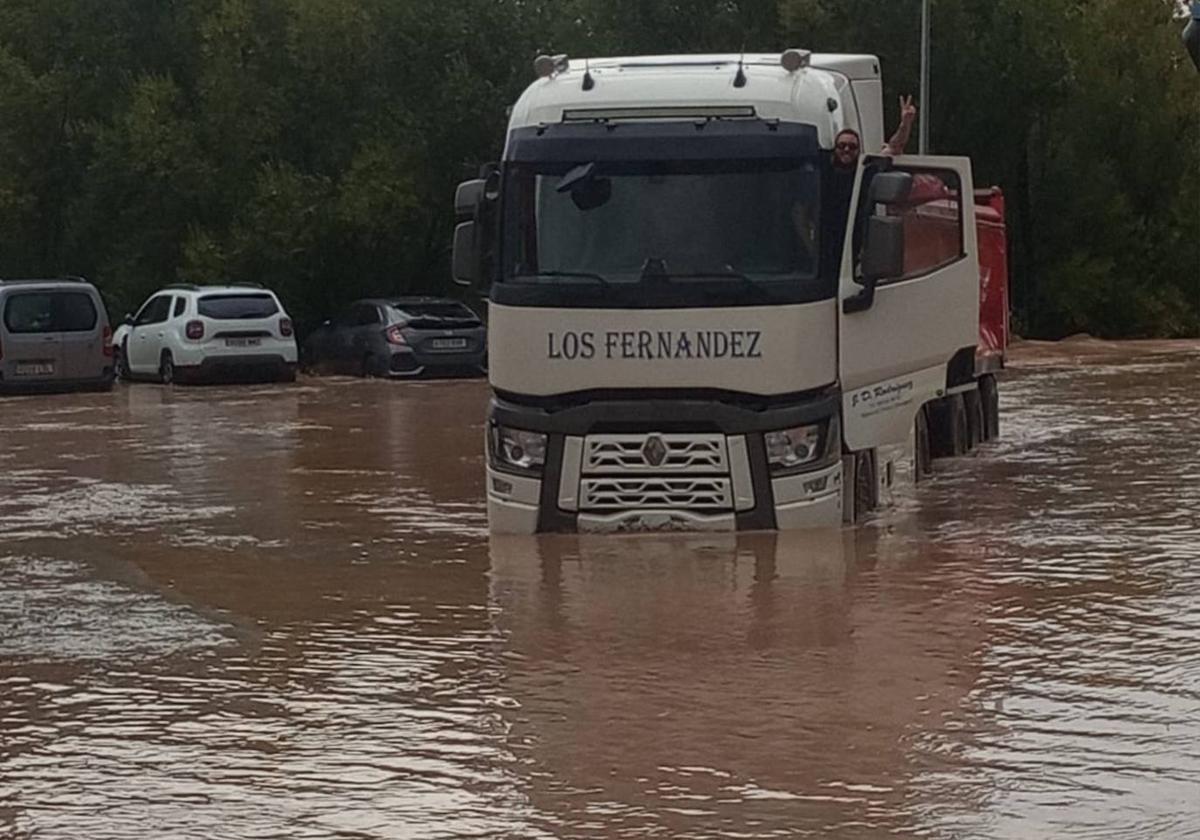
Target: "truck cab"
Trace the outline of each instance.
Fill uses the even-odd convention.
[[[477,285],[488,295],[491,400],[487,428],[489,522],[493,532],[789,529],[852,523],[888,497],[900,475],[919,477],[934,450],[961,449],[984,435],[994,396],[980,387],[990,357],[980,343],[980,270],[975,198],[969,161],[960,157],[883,157],[882,82],[875,57],[787,51],[781,54],[674,56],[573,60],[543,55],[535,65],[538,77],[513,107],[502,161],[458,188],[453,272],[459,282]],[[843,129],[854,129],[864,152],[852,166],[838,168],[830,153]]]

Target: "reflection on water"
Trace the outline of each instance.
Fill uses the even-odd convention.
[[[1200,816],[1200,660],[1200,353],[1193,347],[1033,347],[1004,384],[1005,439],[972,457],[943,465],[938,477],[862,528],[802,535],[487,538],[481,499],[482,382],[402,384],[329,379],[293,388],[120,388],[113,394],[0,401],[0,837],[556,838],[1041,837],[1167,838],[1197,836]]]

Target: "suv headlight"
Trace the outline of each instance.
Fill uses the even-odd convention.
[[[492,457],[498,466],[521,472],[532,472],[540,470],[544,466],[547,441],[546,434],[493,425],[490,436]]]
[[[785,471],[795,469],[819,460],[826,450],[822,439],[826,424],[820,423],[788,429],[768,432],[763,435],[769,464],[773,471]]]

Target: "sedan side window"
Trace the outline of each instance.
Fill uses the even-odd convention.
[[[364,304],[359,307],[357,324],[364,326],[377,324],[381,322],[377,306]]]

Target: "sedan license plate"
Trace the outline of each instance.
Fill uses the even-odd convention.
[[[261,338],[226,338],[226,347],[236,347],[240,348],[251,347],[256,347],[261,345]]]
[[[45,362],[17,362],[15,372],[17,376],[49,376],[54,374],[55,366],[53,361]]]
[[[467,340],[464,338],[439,338],[431,340],[430,344],[433,349],[449,350],[450,349],[465,349],[467,346]]]

